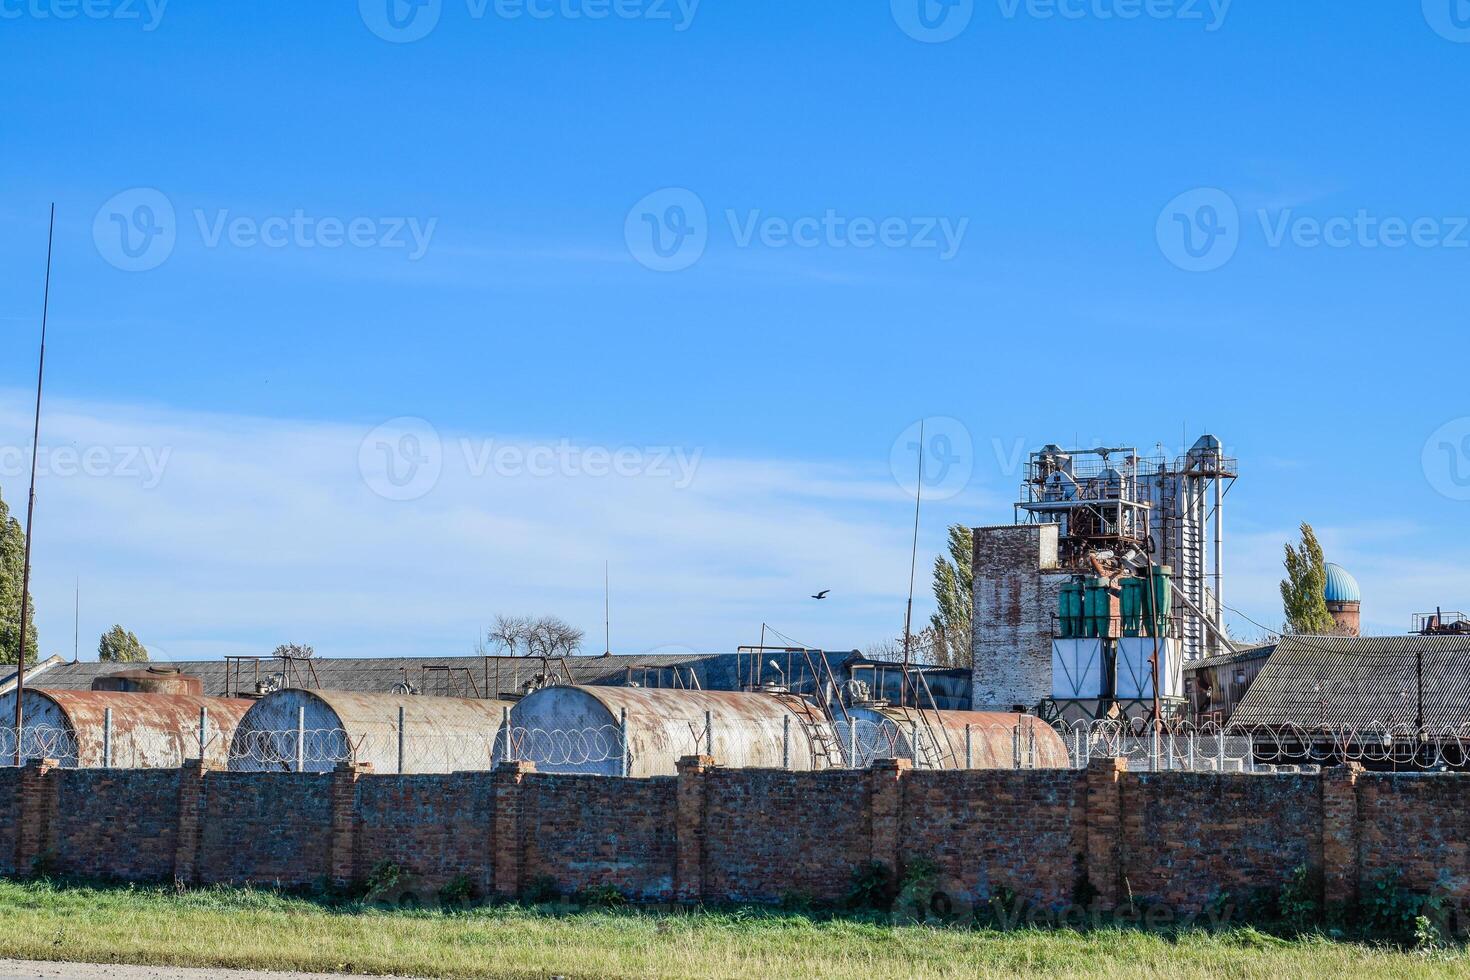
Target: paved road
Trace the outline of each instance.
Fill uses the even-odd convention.
[[[10,960],[0,960],[0,980],[355,980],[346,975],[269,972],[234,970],[39,962]]]

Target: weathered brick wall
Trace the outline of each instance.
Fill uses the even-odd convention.
[[[1278,891],[1298,865],[1321,866],[1322,809],[1319,777],[1302,775],[1241,776],[1225,778],[1211,774],[1170,772],[1127,774],[1121,779],[1122,871],[1128,890],[1138,900],[1188,912],[1197,911],[1222,892],[1240,899],[1258,887]]]
[[[287,886],[312,886],[327,876],[331,836],[329,775],[310,774],[209,772],[205,776],[197,865],[198,880],[202,883],[278,883]]]
[[[354,863],[360,877],[384,862],[393,862],[411,874],[416,889],[437,890],[460,874],[468,875],[479,896],[492,891],[491,867],[493,800],[492,781],[477,772],[445,775],[403,776],[363,776],[356,783],[357,824]]]
[[[667,777],[642,780],[624,780],[593,776],[529,775],[522,784],[521,812],[522,872],[525,885],[538,878],[550,879],[561,893],[571,893],[593,886],[610,886],[633,899],[664,902],[674,899],[676,781]]]
[[[938,864],[941,889],[954,900],[970,905],[1008,889],[1026,900],[1046,906],[1069,900],[1079,879],[1079,856],[1086,852],[1086,774],[1068,770],[912,772],[904,777],[900,852],[903,860],[927,859]]]
[[[875,860],[898,870],[921,859],[938,864],[941,887],[960,905],[1010,891],[1042,907],[1062,908],[1074,900],[1083,881],[1105,909],[1132,899],[1196,913],[1223,892],[1239,898],[1259,889],[1278,890],[1299,864],[1319,868],[1327,902],[1350,902],[1369,883],[1397,870],[1416,891],[1436,889],[1470,903],[1470,775],[1381,775],[1344,767],[1309,777],[1127,772],[1120,760],[1096,758],[1087,770],[914,772],[904,760],[884,760],[866,772],[799,773],[719,769],[705,756],[681,760],[678,777],[643,780],[538,774],[520,762],[490,773],[383,777],[349,769],[327,774],[240,774],[203,770],[197,760],[178,770],[59,770],[44,764],[0,771],[0,872],[27,873],[40,861],[62,874],[201,883],[246,881],[294,886],[361,880],[385,860],[408,869],[419,896],[465,873],[483,895],[515,896],[544,876],[565,894],[601,885],[645,901],[778,901],[794,894],[830,902],[846,895],[856,870]]]
[[[1470,902],[1470,774],[1390,774],[1366,773],[1357,778],[1358,831],[1357,860],[1361,884],[1370,885],[1397,870],[1404,885],[1422,892],[1434,890],[1451,895],[1460,902]]]
[[[1031,706],[1052,694],[1051,654],[1052,619],[1065,576],[1049,573],[1057,567],[1058,526],[1047,524],[974,528],[973,703],[976,710],[1009,710],[1015,704]]]
[[[26,869],[18,869],[15,864],[17,831],[16,820],[19,813],[19,802],[18,793],[22,773],[19,769],[12,767],[0,768],[0,875],[11,875]]]
[[[850,888],[854,870],[866,864],[871,858],[870,779],[866,772],[795,773],[776,770],[713,770],[708,775],[705,801],[703,871],[706,892],[728,901],[776,902],[794,894],[827,901],[841,899]]]
[[[55,803],[43,851],[49,866],[62,875],[159,881],[172,878],[177,829],[179,770],[99,770],[56,770],[49,774]]]

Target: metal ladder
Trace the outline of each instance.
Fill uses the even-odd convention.
[[[922,669],[904,664],[903,671],[906,685],[914,690],[914,710],[918,717],[917,729],[923,730],[924,737],[913,740],[920,744],[913,745],[916,767],[921,760],[927,769],[960,768],[955,750],[950,740],[948,730],[939,720],[937,704]],[[932,719],[923,706],[923,696],[927,696]]]
[[[790,693],[778,693],[773,696],[792,710],[808,740],[813,758],[813,769],[824,768],[841,768],[844,764],[844,757],[841,747],[835,739],[835,731],[828,712],[820,712],[812,703],[802,696]]]

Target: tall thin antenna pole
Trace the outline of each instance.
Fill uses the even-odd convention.
[[[50,208],[47,258],[43,299],[43,311],[33,434],[32,455],[25,536],[19,630],[17,654],[16,694],[14,718],[15,732],[15,764],[20,767],[22,760],[23,700],[25,677],[25,655],[28,627],[29,593],[39,429],[44,373],[46,331],[49,312],[49,294],[54,236],[55,203]]]
[[[609,562],[605,559],[605,653],[610,654],[610,585]]]
[[[79,601],[80,589],[78,576],[76,581],[75,592],[74,623],[74,662],[79,661]]]
[[[904,629],[903,663],[906,669],[910,662],[911,619],[916,567],[917,539],[919,527],[920,505],[922,493],[925,421],[921,419],[918,448],[918,463],[913,538],[911,552],[911,570]]]

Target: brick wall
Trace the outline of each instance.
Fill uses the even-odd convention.
[[[1043,524],[974,528],[974,605],[972,633],[974,658],[972,700],[975,710],[1009,710],[1015,704],[1031,706],[1052,694],[1051,644],[1052,622],[1061,587],[1069,576],[1057,574],[1058,525]]]
[[[706,756],[681,760],[678,777],[643,780],[537,774],[525,763],[510,763],[491,773],[391,776],[350,768],[327,774],[239,774],[207,770],[194,761],[179,770],[62,770],[43,763],[0,771],[0,872],[27,873],[40,859],[60,873],[125,879],[278,883],[289,887],[360,880],[385,860],[407,869],[412,890],[422,897],[464,873],[483,895],[514,896],[544,876],[565,894],[601,885],[645,901],[768,902],[795,895],[830,901],[844,896],[856,870],[875,860],[896,869],[921,859],[938,865],[941,887],[960,906],[1008,890],[1044,907],[1065,907],[1084,885],[1107,908],[1132,898],[1195,913],[1224,892],[1238,898],[1256,889],[1278,889],[1299,864],[1318,868],[1328,902],[1350,901],[1367,884],[1397,869],[1415,890],[1439,889],[1470,903],[1470,775],[1383,775],[1346,766],[1309,777],[1128,772],[1120,759],[1095,759],[1087,770],[914,772],[906,760],[884,760],[868,771],[803,773],[716,768]]]

